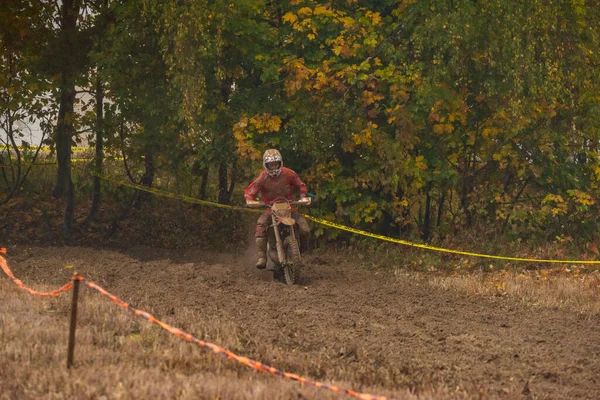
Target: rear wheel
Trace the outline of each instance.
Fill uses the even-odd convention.
[[[297,272],[301,267],[301,257],[299,248],[296,239],[292,236],[288,236],[284,241],[284,249],[286,257],[286,262],[283,266],[284,280],[287,285],[293,285],[296,279]]]

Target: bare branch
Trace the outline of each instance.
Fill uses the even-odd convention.
[[[84,93],[86,94],[95,95],[95,92],[90,90],[84,89],[83,90],[79,90],[75,91],[75,94],[84,94]]]
[[[83,133],[92,133],[92,130],[89,126],[88,128],[73,132],[75,133],[73,134],[78,134],[76,135]]]
[[[125,145],[124,136],[124,121],[122,117],[119,131],[119,135],[121,139],[121,151],[125,170],[127,175],[131,182],[138,184],[137,183],[131,173],[124,150]],[[138,183],[141,183],[141,179],[140,182]]]
[[[60,5],[58,0],[54,0],[53,2],[56,10],[56,12],[57,18],[56,16],[55,21],[62,29],[62,24],[63,20],[62,15],[61,5]]]

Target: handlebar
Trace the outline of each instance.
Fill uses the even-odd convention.
[[[267,206],[264,202],[260,201],[262,202],[254,203],[246,203],[246,207],[249,208],[266,208]]]
[[[269,204],[264,203],[263,201],[260,201],[256,203],[247,203],[245,207],[258,209],[259,208],[266,208],[270,207],[273,203]],[[295,200],[288,203],[291,205],[297,205],[308,206],[302,202],[301,203],[299,200]],[[314,200],[311,200],[311,204],[314,203]]]

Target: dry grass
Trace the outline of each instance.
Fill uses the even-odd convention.
[[[525,305],[564,309],[577,313],[589,315],[600,315],[600,273],[596,271],[589,273],[582,273],[578,268],[568,269],[555,268],[533,271],[519,271],[505,270],[489,272],[481,272],[431,277],[427,279],[431,285],[447,290],[453,290],[462,291],[475,296],[507,296],[517,299]],[[422,273],[413,276],[422,277]]]
[[[0,399],[133,399],[142,398],[165,399],[298,399],[304,398],[337,399],[345,396],[288,381],[249,369],[175,337],[119,308],[109,301],[84,287],[80,304],[74,368],[69,372],[66,368],[66,355],[70,301],[70,293],[54,299],[34,297],[22,292],[6,279],[1,278],[0,286]],[[244,355],[244,343],[249,343],[233,324],[213,318],[207,318],[182,308],[164,320],[201,337]],[[442,388],[415,395],[407,391],[390,391],[375,387],[363,387],[359,390],[406,399],[463,399],[472,398],[463,393]],[[267,363],[282,364],[287,355],[281,350],[267,343],[255,344],[252,355]],[[347,388],[357,387],[352,381],[341,380],[332,383]],[[328,365],[325,353],[322,360],[311,360],[311,365]],[[298,370],[311,369],[306,365],[298,365]],[[50,287],[35,287],[44,291]]]
[[[86,287],[82,287],[77,336],[75,367],[69,373],[66,369],[66,354],[70,299],[70,292],[56,299],[34,297],[17,289],[13,283],[0,275],[0,399],[136,399],[141,398],[170,399],[336,399],[349,397],[288,381],[249,369],[174,336],[120,308]],[[261,342],[230,316],[208,316],[181,306],[169,314],[157,317],[200,338],[217,344],[237,353],[298,374],[346,388],[403,399],[472,399],[487,398],[522,399],[522,385],[517,382],[500,396],[491,394],[482,386],[480,394],[447,387],[427,388],[427,377],[423,377],[423,385],[417,394],[397,387],[387,372],[397,369],[397,365],[377,366],[367,363],[349,368],[345,361],[335,358],[325,349],[302,353],[301,346],[292,353],[279,343]],[[509,270],[453,274],[437,271],[428,272],[397,269],[396,274],[436,289],[465,293],[474,299],[483,297],[498,296],[516,299],[528,307],[560,308],[591,316],[600,315],[600,276],[599,272],[583,273],[576,268],[517,272]],[[35,285],[35,290],[47,290],[56,288]],[[363,350],[359,347],[350,350],[362,355]],[[358,357],[368,361],[374,354]],[[150,300],[142,302],[151,307]]]
[[[451,256],[446,260],[438,253],[386,245],[374,245],[369,242],[364,242],[361,247],[328,250],[330,257],[341,259],[354,259],[356,264],[364,268],[373,270],[390,269],[394,271],[395,275],[421,281],[425,280],[435,288],[457,291],[476,296],[506,296],[516,299],[526,305],[568,310],[577,313],[592,315],[600,315],[600,270],[582,268],[576,265],[566,266],[545,263],[544,268],[531,270],[523,269],[523,264],[515,263],[506,263],[505,269],[499,269],[493,264],[486,264],[481,259],[465,257]],[[542,254],[540,258],[554,258],[556,254]]]

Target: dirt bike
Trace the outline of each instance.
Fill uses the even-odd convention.
[[[295,220],[292,216],[292,205],[306,205],[298,201],[289,201],[284,198],[277,198],[269,205],[262,202],[249,206],[253,208],[271,208],[271,213],[272,223],[267,229],[267,255],[274,265],[273,272],[275,280],[279,280],[284,282],[288,285],[293,285],[297,277],[298,272],[302,267],[302,259],[299,245],[300,241],[299,228]]]

